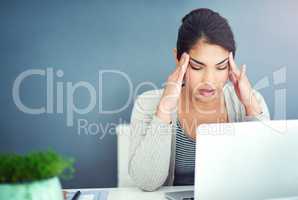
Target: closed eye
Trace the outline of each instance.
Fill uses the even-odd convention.
[[[203,69],[203,66],[201,66],[197,64],[194,64],[191,60],[189,63],[192,69],[196,70],[200,70]]]
[[[192,69],[196,70],[200,70],[204,68],[202,67],[195,67],[191,65],[190,65]]]
[[[227,65],[217,67],[218,70],[224,70],[228,68],[228,64],[225,64]]]
[[[191,60],[190,61],[189,63],[191,68],[195,70],[200,70],[204,68],[204,66],[200,66],[202,65],[196,63]],[[226,64],[216,67],[217,70],[223,70],[227,69],[229,65],[227,64],[229,63],[224,63]]]

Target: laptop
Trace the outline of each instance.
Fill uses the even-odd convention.
[[[194,194],[195,200],[294,200],[298,200],[298,120],[270,120],[262,121],[230,123],[202,124],[197,129],[198,139],[196,145],[195,189]]]

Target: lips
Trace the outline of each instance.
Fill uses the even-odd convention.
[[[211,96],[215,94],[215,89],[207,88],[202,88],[204,89],[199,89],[200,96],[201,95],[207,97]]]

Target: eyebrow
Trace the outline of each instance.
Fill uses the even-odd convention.
[[[204,63],[199,61],[192,58],[189,58],[195,62],[195,63],[206,66]],[[227,60],[229,59],[229,57],[225,59],[216,64],[217,65],[219,65],[223,63]]]

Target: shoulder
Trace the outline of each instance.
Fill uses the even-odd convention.
[[[149,90],[142,93],[137,96],[137,97],[144,98],[152,97],[153,98],[157,98],[161,97],[161,96],[163,92],[164,88],[160,88],[160,89]]]

